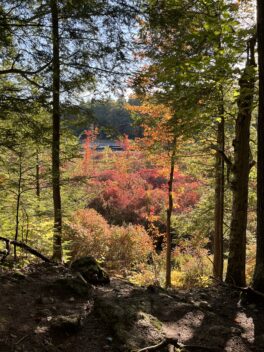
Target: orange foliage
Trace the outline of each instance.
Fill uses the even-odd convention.
[[[144,138],[140,141],[143,142],[147,148],[153,146],[156,142],[170,143],[173,139],[173,134],[170,127],[169,128],[168,122],[172,119],[173,115],[171,109],[164,105],[160,104],[154,105],[147,102],[140,106],[135,106],[127,104],[126,109],[133,113],[139,114],[144,117],[141,124],[143,128],[144,132]]]
[[[93,255],[98,261],[103,261],[108,268],[119,270],[124,268],[131,269],[135,266],[145,262],[149,254],[153,249],[152,241],[143,227],[138,225],[118,226],[110,226],[102,216],[93,209],[82,209],[77,211],[73,214],[72,219],[65,227],[65,238],[70,241],[70,253],[73,260],[79,257],[87,255]]]
[[[89,165],[91,160],[92,148],[92,144],[95,140],[98,133],[97,129],[93,130],[86,130],[84,131],[85,137],[85,141],[83,146],[84,150],[83,162],[82,163],[83,176],[86,176],[88,173]]]

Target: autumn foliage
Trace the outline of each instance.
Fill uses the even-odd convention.
[[[123,139],[122,144],[125,148],[124,152],[115,153],[110,150],[103,152],[97,152],[91,148],[90,132],[86,130],[86,140],[83,147],[85,151],[82,162],[82,169],[88,177],[86,185],[86,192],[93,195],[87,206],[94,209],[102,215],[110,224],[121,225],[125,223],[139,224],[145,226],[151,222],[155,221],[160,223],[164,222],[165,216],[165,210],[167,206],[168,182],[168,177],[169,173],[167,167],[159,159],[155,162],[150,160],[149,155],[132,146],[126,135]],[[188,212],[192,209],[199,199],[199,189],[200,183],[188,175],[184,175],[177,167],[174,174],[173,196],[174,200],[174,214]]]
[[[129,270],[146,261],[149,254],[154,250],[150,238],[144,228],[138,225],[110,226],[103,217],[93,209],[82,209],[75,212],[70,220],[65,227],[65,237],[69,242],[70,253],[72,260],[79,257],[87,255],[92,255],[110,269],[114,269],[120,271],[124,268]]]
[[[159,242],[163,238],[166,221],[166,213],[168,198],[168,182],[169,172],[166,157],[159,159],[138,147],[125,136],[121,141],[124,151],[120,152],[113,152],[109,147],[102,151],[97,151],[91,145],[91,136],[87,131],[83,157],[74,171],[80,170],[81,176],[86,176],[83,186],[87,197],[86,208],[77,210],[65,226],[65,235],[70,244],[70,254],[73,259],[85,255],[93,255],[111,269],[122,271],[122,268],[131,269],[142,265],[146,265],[147,259]],[[200,182],[192,177],[181,172],[179,168],[175,167],[173,187],[173,215],[188,213],[194,208],[199,199]]]
[[[104,216],[109,221],[116,224],[122,224],[123,222],[137,224],[144,224],[152,217],[161,218],[166,206],[167,198],[167,180],[162,171],[155,169],[142,169],[136,172],[120,172],[116,170],[106,170],[97,174],[95,179],[87,186],[98,190],[98,194],[92,201],[89,206],[94,208]],[[189,177],[183,175],[178,170],[175,174],[174,195],[175,202],[174,212],[187,212],[193,207],[199,198],[197,190],[199,185],[198,182]]]

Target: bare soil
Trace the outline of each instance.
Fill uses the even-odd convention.
[[[86,293],[80,295],[74,291],[61,287],[58,280],[69,276],[69,270],[61,266],[40,264],[32,265],[18,273],[0,270],[0,352],[60,352],[103,352],[136,351],[171,337],[179,342],[175,346],[169,345],[155,350],[160,351],[189,351],[264,352],[264,307],[260,304],[250,303],[245,306],[239,304],[239,291],[222,285],[205,288],[197,288],[190,290],[165,290],[155,287],[137,287],[122,279],[112,278],[109,286],[89,286]]]

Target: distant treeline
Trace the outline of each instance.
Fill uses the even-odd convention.
[[[119,99],[121,100],[112,100],[97,102],[88,102],[78,106],[65,107],[64,116],[64,122],[73,132],[77,136],[81,138],[84,130],[94,128],[98,128],[98,138],[103,139],[114,139],[126,134],[129,138],[133,139],[137,137],[142,137],[143,129],[139,126],[137,126],[132,117],[130,112],[125,109],[125,104],[128,103],[132,105],[139,105],[139,101],[135,99],[130,99],[127,101]]]

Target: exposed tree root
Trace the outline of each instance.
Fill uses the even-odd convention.
[[[175,338],[167,338],[155,345],[145,347],[134,352],[145,352],[158,350],[163,347],[170,345],[172,345],[177,348],[187,349],[192,350],[197,350],[216,351],[220,352],[221,351],[217,348],[198,345],[190,345],[181,343]]]
[[[159,343],[155,345],[149,346],[146,347],[135,351],[136,352],[144,352],[157,350],[162,347],[166,346],[170,344],[176,346],[174,347],[179,347],[177,339],[170,338],[166,338]]]

